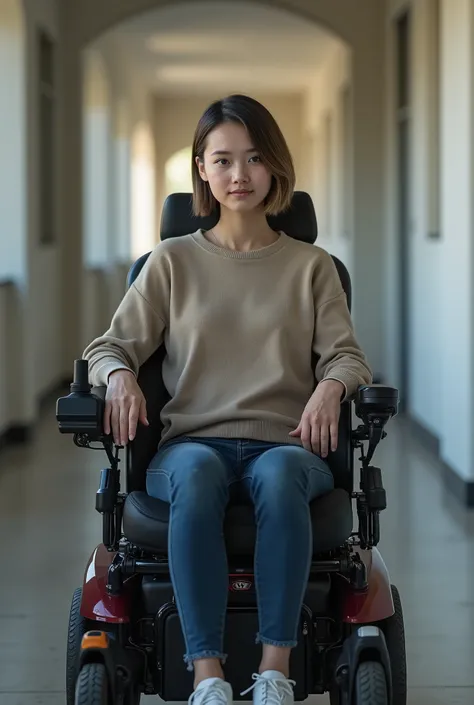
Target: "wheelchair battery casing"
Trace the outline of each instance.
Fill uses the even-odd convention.
[[[166,701],[185,701],[192,689],[193,675],[187,669],[183,657],[185,645],[171,581],[165,576],[144,576],[142,582],[142,597],[146,614],[155,614],[155,636],[157,667],[160,677],[159,695]],[[248,687],[249,674],[257,670],[262,648],[254,641],[259,629],[254,580],[253,574],[236,572],[229,575],[228,605],[226,615],[224,651],[228,656],[226,663],[226,675],[234,683],[234,699],[238,701],[240,691]],[[307,679],[317,677],[319,669],[311,661],[315,656],[314,643],[319,637],[326,642],[328,634],[328,615],[331,611],[331,575],[322,574],[309,582],[305,596],[297,635],[298,645],[291,653],[291,677],[296,681],[295,700],[305,700],[314,690],[315,684]]]

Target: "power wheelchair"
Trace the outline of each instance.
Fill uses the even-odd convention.
[[[192,691],[192,677],[182,658],[185,649],[167,561],[168,505],[145,494],[145,474],[161,433],[160,411],[168,397],[160,371],[165,352],[162,345],[140,368],[138,380],[147,402],[149,427],[139,426],[135,440],[124,449],[126,492],[120,491],[120,450],[103,431],[105,387],[90,389],[86,360],[76,360],[70,394],[57,400],[56,416],[60,433],[73,434],[76,445],[83,447],[103,446],[110,464],[102,470],[95,508],[103,517],[103,539],[90,556],[82,586],[75,591],[71,606],[67,650],[67,705],[137,705],[142,694],[158,694],[164,701],[184,701]],[[385,436],[384,426],[398,411],[398,391],[389,386],[373,385],[360,387],[354,399],[342,404],[337,451],[329,455],[329,463],[335,478],[335,490],[311,503],[314,544],[311,571],[300,619],[298,645],[291,655],[291,677],[296,681],[295,700],[303,700],[310,695],[329,692],[331,705],[406,705],[406,666],[403,618],[398,590],[390,584],[388,572],[379,551],[379,513],[387,506],[380,469],[370,464],[376,446]],[[253,571],[255,524],[251,505],[229,505],[224,525],[229,565],[228,606],[225,637],[226,676],[233,685],[237,700],[259,662],[259,647],[253,641],[258,628]],[[191,215],[191,194],[172,194],[165,203],[161,224],[161,240],[215,225],[217,213],[205,219]],[[271,227],[312,244],[317,238],[317,222],[312,201],[305,192],[296,192],[289,212],[268,219]],[[347,269],[334,257],[350,308],[351,284]],[[137,260],[128,273],[128,287],[146,262],[147,253]],[[361,463],[359,489],[354,488],[354,454],[359,451]],[[353,532],[353,507],[358,516],[358,529]],[[353,410],[362,423],[352,428]]]

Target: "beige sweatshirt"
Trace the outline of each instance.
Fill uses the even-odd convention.
[[[360,384],[371,383],[371,374],[367,361],[356,340],[344,292],[332,258],[321,248],[295,240],[284,233],[270,246],[249,252],[238,252],[218,247],[207,240],[202,229],[192,234],[164,241],[154,249],[136,280],[126,293],[113,318],[109,330],[86,348],[83,356],[89,360],[90,381],[94,385],[106,385],[111,372],[121,368],[130,369],[136,374],[146,359],[164,342],[167,352],[163,366],[163,380],[172,398],[162,411],[164,429],[160,443],[179,435],[251,439],[301,444],[300,439],[288,435],[298,424],[317,381],[328,378],[339,380],[346,386],[346,396],[351,396]]]

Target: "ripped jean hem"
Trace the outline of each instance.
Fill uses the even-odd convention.
[[[269,645],[282,648],[292,648],[296,647],[298,642],[296,640],[286,641],[280,641],[269,639],[265,637],[258,633],[255,640],[255,644],[260,644]]]
[[[227,655],[217,651],[206,650],[208,651],[197,652],[199,653],[188,655],[187,653],[184,657],[184,660],[187,665],[187,671],[193,671],[193,662],[197,660],[204,659],[211,659],[209,658],[219,659],[222,665],[225,665],[227,659]]]

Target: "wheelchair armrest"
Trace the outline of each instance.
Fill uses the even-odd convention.
[[[382,418],[382,423],[386,423],[391,417],[396,415],[398,411],[398,407],[399,397],[397,389],[389,386],[377,384],[370,385],[360,385],[354,398],[356,415],[364,421],[368,426],[369,420],[375,416]]]
[[[106,386],[95,387],[92,391],[88,379],[88,369],[86,360],[75,360],[74,380],[70,386],[70,394],[58,399],[56,405],[56,417],[60,433],[72,434],[76,437],[81,436],[91,441],[101,440],[104,436],[103,429],[103,423]]]

